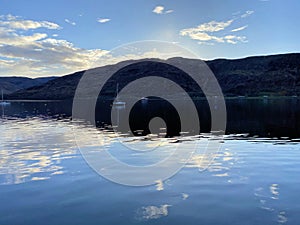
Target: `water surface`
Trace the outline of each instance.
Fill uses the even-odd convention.
[[[86,130],[87,135],[79,140],[74,133],[74,124],[67,118],[68,112],[58,103],[13,103],[5,109],[5,116],[1,119],[0,128],[1,133],[0,140],[0,224],[10,225],[21,224],[123,224],[217,224],[252,224],[299,224],[300,205],[298,201],[300,180],[300,155],[298,126],[299,120],[299,111],[298,102],[257,102],[247,103],[234,101],[229,103],[228,109],[235,109],[228,112],[230,126],[233,131],[228,131],[221,149],[215,156],[215,160],[205,172],[201,167],[202,151],[197,151],[181,171],[166,181],[157,180],[156,185],[141,187],[129,187],[113,183],[96,174],[84,160],[77,147],[78,140],[83,146],[87,139],[95,138],[87,126]],[[273,131],[274,127],[267,128],[271,122],[276,127],[287,126],[296,129],[285,139],[283,133],[278,133],[279,138],[267,131]],[[164,139],[166,151],[177,143],[172,139]],[[124,156],[123,160],[135,161],[135,152]],[[108,133],[107,138],[113,142],[115,138]],[[240,133],[251,133],[251,135],[240,135]]]

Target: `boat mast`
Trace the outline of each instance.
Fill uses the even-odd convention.
[[[116,100],[118,100],[118,95],[119,83],[117,83],[116,92]]]

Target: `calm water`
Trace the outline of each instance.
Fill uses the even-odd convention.
[[[67,104],[55,103],[13,103],[4,109],[4,117],[0,122],[0,224],[11,225],[32,224],[103,224],[107,225],[124,224],[205,224],[209,225],[258,224],[300,224],[300,205],[299,201],[300,181],[300,147],[299,120],[299,100],[280,100],[276,101],[252,100],[247,101],[231,100],[228,104],[229,129],[221,149],[216,155],[212,165],[203,172],[199,162],[202,156],[201,151],[197,151],[181,171],[171,178],[165,181],[158,180],[156,185],[144,187],[131,187],[119,185],[102,178],[90,168],[81,155],[77,146],[78,140],[83,147],[88,139],[95,138],[89,129],[80,127],[87,135],[79,139],[74,134],[77,128],[67,117],[71,113]],[[165,139],[165,147],[166,151],[176,145],[173,139]],[[134,153],[124,156],[125,160],[135,160]],[[250,133],[250,135],[234,135],[233,133]],[[108,139],[113,141],[114,137],[107,133]],[[257,134],[261,137],[252,136]]]

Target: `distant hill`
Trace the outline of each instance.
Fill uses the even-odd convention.
[[[206,62],[217,78],[225,96],[238,96],[242,95],[247,96],[277,95],[284,96],[300,95],[300,53],[288,54],[265,56],[261,56],[230,60],[226,59],[218,59]],[[163,64],[156,63],[150,61],[131,61],[137,64],[129,66],[119,71],[114,77],[115,79],[110,81],[106,86],[107,88],[105,94],[111,96],[115,94],[116,79],[122,88],[130,80],[138,78],[140,74],[147,73],[159,73],[168,78],[172,78],[176,77],[179,84],[192,93],[199,93],[199,89],[178,70],[169,67]],[[53,79],[39,86],[32,86],[26,89],[17,91],[9,95],[8,98],[13,99],[47,99],[51,100],[64,99],[69,99],[73,98],[78,83],[85,70],[61,77]],[[199,62],[197,59],[173,58],[165,61],[161,59],[161,62],[176,61],[179,63],[185,63],[192,65]],[[97,75],[102,74],[114,68],[114,64],[94,69],[94,79],[97,79]]]
[[[216,76],[222,88],[223,92],[227,95],[247,95],[254,96],[266,94],[285,95],[300,95],[300,53],[296,53],[292,54],[287,54],[267,56],[248,57],[248,58],[232,60],[220,59],[206,62]]]
[[[42,85],[35,86],[29,87],[29,88],[17,91],[7,96],[8,99],[28,99],[41,100],[39,99],[48,100],[55,100],[70,99],[74,96],[75,90],[80,79],[84,72],[83,70],[82,72],[78,72],[68,75],[52,79]]]
[[[20,77],[0,77],[0,91],[3,90],[3,93],[6,94],[10,94],[17,91],[22,89],[26,89],[30,87],[35,86],[41,85],[57,77],[50,77],[38,78],[32,79],[34,78]]]

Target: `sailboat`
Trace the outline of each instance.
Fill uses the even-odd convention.
[[[4,101],[4,97],[3,90],[1,92],[2,96],[2,100],[0,101],[0,105],[3,106],[10,105],[10,102]]]
[[[117,82],[116,94],[116,98],[114,102],[113,101],[113,106],[116,107],[121,108],[125,108],[126,102],[120,101],[119,102],[118,95],[119,84]]]
[[[145,97],[142,97],[141,100],[142,103],[145,104],[148,102],[149,98]]]

